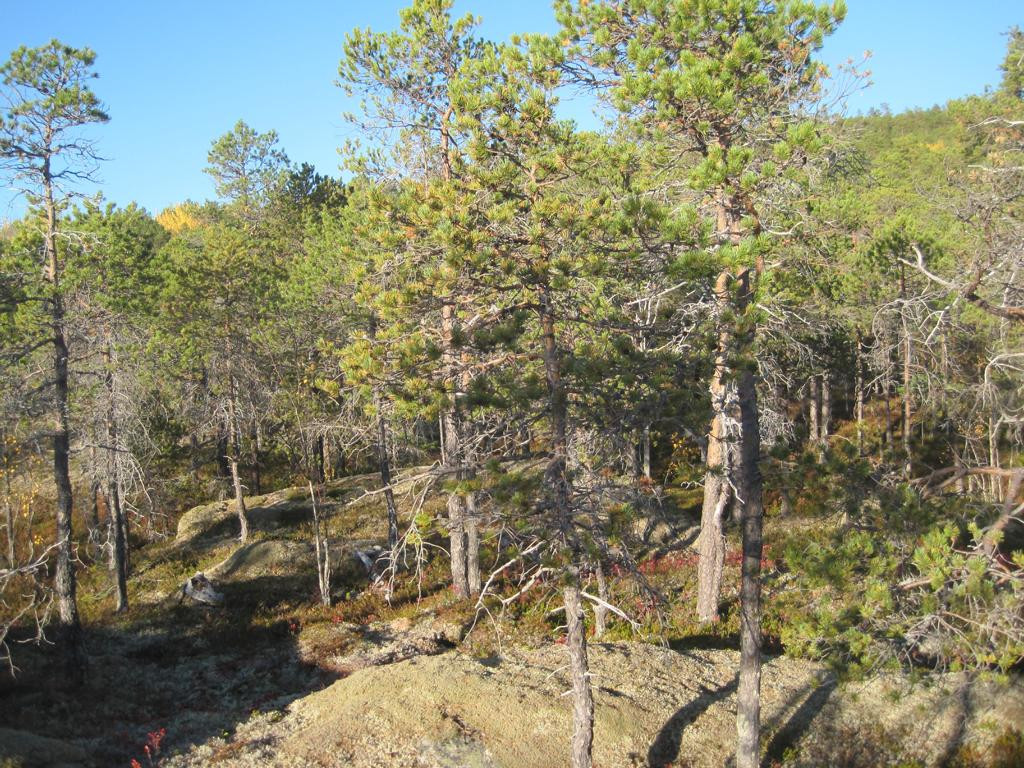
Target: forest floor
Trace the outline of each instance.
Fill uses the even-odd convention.
[[[356,553],[383,541],[383,499],[371,493],[377,477],[363,475],[329,483],[325,505],[332,543],[334,607],[319,605],[307,490],[295,487],[248,500],[253,522],[252,540],[240,547],[234,510],[228,502],[207,503],[182,515],[174,538],[139,548],[133,560],[129,612],[113,613],[109,573],[98,565],[82,571],[80,595],[90,667],[86,688],[70,691],[59,677],[59,657],[53,647],[16,646],[17,678],[0,683],[0,766],[161,766],[183,768],[206,766],[565,766],[571,718],[557,601],[541,589],[499,618],[477,612],[450,594],[444,556],[427,559],[418,578],[401,576],[390,602],[370,582]],[[646,543],[639,568],[667,600],[654,630],[635,635],[621,622],[591,648],[597,708],[594,754],[596,766],[727,766],[734,734],[737,655],[731,638],[737,567],[730,558],[723,622],[710,630],[697,629],[692,617],[695,528],[692,493],[669,498],[638,529]],[[929,676],[923,683],[895,673],[842,683],[820,663],[783,656],[769,630],[763,682],[766,764],[855,766],[948,764],[955,756],[980,755],[1008,728],[1024,724],[1024,684],[950,674]],[[221,606],[205,606],[180,597],[182,584],[197,571],[205,572],[225,598]],[[642,595],[623,589],[615,597],[635,614],[646,610]],[[431,493],[423,511],[439,513],[445,499]],[[415,495],[412,469],[399,493]]]

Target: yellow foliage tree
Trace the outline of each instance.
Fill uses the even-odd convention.
[[[191,201],[188,201],[169,207],[156,216],[156,221],[166,230],[173,235],[177,235],[183,231],[195,228],[200,224],[199,206]]]

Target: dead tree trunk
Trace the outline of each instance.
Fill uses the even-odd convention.
[[[903,367],[902,375],[903,393],[903,417],[902,444],[904,456],[904,476],[909,479],[912,475],[911,429],[912,407],[911,383],[912,343],[909,329],[904,321]]]
[[[891,368],[887,368],[886,377],[883,385],[883,389],[885,405],[885,426],[884,445],[891,446],[894,441],[894,437],[893,422],[891,404],[891,386],[889,376],[891,372]]]
[[[697,613],[701,623],[715,622],[719,618],[718,609],[725,552],[723,524],[732,495],[728,474],[731,463],[730,433],[726,421],[730,418],[735,391],[734,384],[728,380],[728,367],[727,358],[732,341],[732,332],[724,324],[719,334],[715,365],[710,384],[710,390],[713,415],[707,447],[706,470],[699,542]],[[730,305],[729,289],[730,273],[723,271],[716,281],[716,299],[722,312],[726,312]]]
[[[830,430],[832,415],[832,391],[831,386],[830,375],[827,371],[821,375],[820,391],[821,395],[820,402],[819,435],[819,442],[823,450],[826,447],[828,438],[830,434]]]
[[[603,563],[604,558],[600,556],[595,561],[595,573],[598,589],[598,597],[604,604],[599,603],[594,606],[595,621],[594,638],[599,640],[605,633],[607,629],[607,625],[608,609],[606,605],[609,601],[608,585],[604,570]]]
[[[218,477],[221,481],[220,486],[221,492],[226,495],[226,485],[232,481],[231,470],[229,458],[230,449],[229,426],[222,421],[217,424],[217,436],[216,440],[217,452],[216,456]],[[222,494],[221,498],[225,498]]]
[[[4,477],[4,511],[7,545],[7,552],[8,568],[15,569],[15,544],[14,517],[13,512],[11,484],[10,482],[11,462],[6,452],[5,445],[4,464],[2,468]],[[6,437],[0,432],[0,439]]]
[[[856,334],[856,357],[855,361],[856,373],[855,391],[856,403],[855,410],[858,455],[864,455],[864,415],[865,393],[865,381],[863,343],[861,332],[859,327]]]
[[[239,465],[240,445],[236,408],[236,384],[233,375],[229,374],[228,419],[228,431],[229,453],[227,458],[234,490],[236,509],[240,525],[240,541],[245,544],[249,537],[249,524],[248,515],[244,500],[243,486],[240,479]]]
[[[330,591],[331,569],[329,550],[329,539],[326,518],[322,515],[318,506],[317,494],[313,482],[309,480],[309,488],[312,507],[314,540],[319,590],[322,604],[327,607],[331,606],[331,595]]]
[[[821,434],[820,429],[821,391],[819,377],[815,374],[810,377],[808,381],[808,420],[809,430],[808,441],[811,447],[816,450],[819,444]]]
[[[126,559],[127,545],[121,496],[118,449],[119,439],[116,410],[116,396],[114,384],[112,345],[108,333],[108,339],[102,355],[104,366],[104,384],[107,401],[105,424],[106,434],[106,494],[109,520],[113,539],[111,554],[111,569],[114,573],[116,596],[116,611],[120,612],[128,609],[127,580],[127,564]]]

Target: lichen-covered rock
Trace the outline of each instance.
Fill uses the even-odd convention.
[[[560,768],[567,764],[571,713],[564,647],[547,646],[532,651],[510,652],[502,658],[479,659],[454,651],[359,669],[325,689],[295,701],[281,717],[258,716],[237,728],[232,742],[217,743],[218,764],[229,767],[299,765],[414,768],[453,768],[457,766]],[[909,686],[904,678],[881,678],[840,687],[815,663],[779,657],[768,660],[763,669],[764,746],[770,761],[785,758],[785,765],[863,767],[902,764],[938,765],[963,743],[980,749],[1006,725],[1019,726],[1024,707],[1024,689],[1018,684],[972,682],[959,675],[940,676],[930,685]],[[635,642],[591,645],[591,660],[596,706],[594,764],[610,768],[681,766],[716,768],[729,764],[735,742],[736,652],[723,650],[676,651]],[[198,768],[213,753],[209,744],[168,762],[176,768]]]
[[[214,531],[229,524],[233,519],[237,519],[237,515],[231,503],[224,501],[218,501],[194,507],[182,514],[178,522],[175,540],[176,544],[182,545],[189,544]]]
[[[523,766],[559,768],[567,764],[571,716],[563,647],[549,647],[482,661],[453,651],[436,656],[419,656],[398,663],[358,670],[324,690],[297,701],[278,724],[239,728],[236,737],[259,745],[263,765],[384,766]],[[606,766],[667,765],[724,765],[735,728],[730,699],[735,693],[735,653],[723,651],[704,651],[682,654],[654,646],[623,643],[591,646],[596,700],[595,764]],[[766,665],[765,718],[770,722],[783,721],[817,686],[822,670],[811,663],[774,661]],[[254,765],[242,750],[233,765]],[[175,765],[199,765],[186,760]]]

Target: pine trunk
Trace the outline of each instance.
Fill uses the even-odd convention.
[[[561,538],[573,559],[566,568],[567,583],[563,590],[567,619],[567,640],[573,689],[573,729],[570,765],[574,768],[590,768],[594,720],[594,704],[591,690],[582,606],[580,602],[578,561],[580,548],[572,520],[571,489],[568,473],[568,401],[561,370],[561,353],[556,340],[553,309],[548,288],[545,284],[541,290],[541,304],[540,319],[552,438],[551,458],[545,474],[545,485]]]
[[[52,194],[52,182],[47,159],[44,172],[47,225],[45,244],[47,259],[47,279],[53,292],[50,301],[53,344],[55,421],[53,439],[53,466],[56,491],[56,554],[54,574],[54,590],[58,606],[57,637],[63,648],[67,678],[70,683],[77,686],[84,682],[86,665],[80,621],[77,606],[72,523],[73,503],[72,486],[70,478],[70,414],[68,366],[69,353],[65,332],[65,310],[60,286],[56,237],[56,209]]]
[[[95,445],[91,445],[89,449],[90,485],[89,496],[90,502],[88,524],[88,532],[90,555],[94,562],[99,560],[102,552],[102,546],[100,542],[100,528],[99,497],[101,492],[100,469]],[[93,442],[100,442],[95,438]],[[2,433],[0,433],[0,439],[2,439]]]
[[[456,482],[460,483],[465,480],[465,472],[459,408],[457,353],[455,346],[456,308],[450,301],[443,304],[441,320],[442,362],[445,389],[447,400],[441,416],[444,462]],[[470,592],[467,573],[466,518],[467,501],[459,489],[451,492],[447,502],[451,569],[453,590],[458,597],[465,598]]]
[[[384,493],[387,514],[388,542],[389,556],[393,565],[397,561],[398,539],[398,519],[397,508],[392,487],[392,480],[388,446],[388,438],[386,422],[382,407],[382,399],[379,393],[375,393],[375,397],[377,413],[377,446],[379,470]]]
[[[737,704],[737,768],[758,768],[760,751],[761,579],[763,505],[762,496],[762,482],[759,464],[760,455],[759,420],[756,389],[753,372],[747,371],[742,374],[740,384],[740,404],[743,422],[743,435],[739,479],[744,496],[742,502],[742,551],[740,606],[740,638],[741,654]]]
[[[448,498],[447,505],[450,551],[450,560],[453,591],[460,599],[469,596],[469,587],[467,570],[466,519],[465,499],[457,493],[451,493]]]
[[[479,522],[476,493],[470,493],[467,497],[465,526],[466,530],[466,567],[469,595],[477,595],[481,592],[482,584],[479,557],[480,542],[479,537]]]
[[[398,530],[398,514],[392,486],[390,451],[386,418],[384,411],[385,399],[379,383],[373,385],[373,403],[376,413],[377,441],[377,458],[385,500],[387,517],[389,561],[393,570],[397,567],[399,537]],[[377,321],[376,316],[371,316],[368,325],[368,335],[371,342],[376,339]]]
[[[581,604],[578,582],[574,580],[562,590],[567,620],[567,639],[566,644],[570,659],[570,672],[573,694],[573,732],[570,761],[571,768],[590,768],[592,761],[593,724],[594,716],[594,704],[590,685],[583,609]]]
[[[250,436],[252,447],[252,453],[253,463],[251,468],[253,487],[253,493],[259,496],[262,492],[261,461],[262,451],[262,432],[258,425],[253,430]]]
[[[761,608],[761,562],[763,551],[762,527],[763,523],[763,491],[760,467],[760,428],[756,384],[752,358],[747,363],[739,378],[738,394],[741,423],[741,447],[737,460],[736,484],[742,494],[741,504],[742,552],[740,598],[740,646],[741,654],[737,698],[737,743],[736,768],[759,768],[760,758]],[[753,294],[748,273],[743,279],[739,310],[743,311],[749,304]],[[744,341],[744,352],[749,356],[754,340],[752,331]]]

